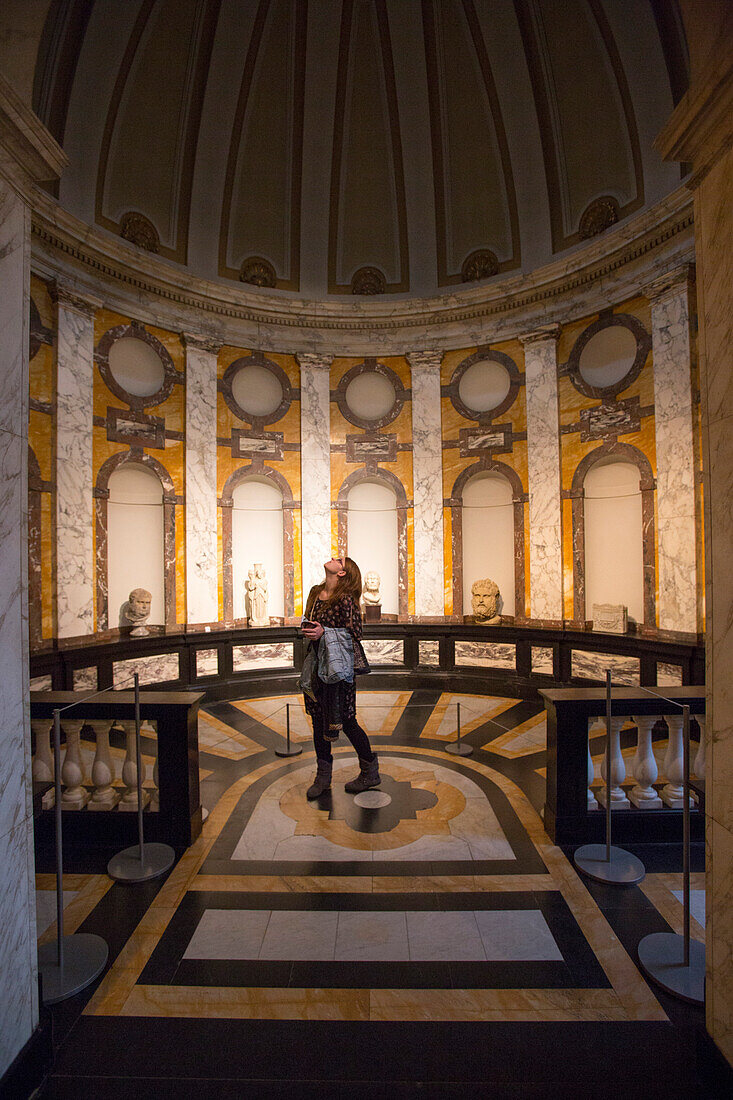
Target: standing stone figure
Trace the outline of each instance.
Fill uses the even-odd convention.
[[[264,568],[262,563],[255,563],[254,570],[253,586],[250,593],[251,601],[251,616],[249,620],[249,626],[269,626],[269,619],[267,606],[268,600],[268,584]]]
[[[249,623],[253,616],[252,603],[252,595],[255,587],[254,574],[254,570],[252,567],[248,572],[248,579],[244,582],[245,593],[244,597],[245,605],[245,616]]]
[[[144,625],[149,617],[152,597],[150,592],[142,588],[135,588],[130,592],[128,600],[122,604],[120,609],[119,624],[121,629],[130,629],[130,636],[143,636],[149,633],[148,628]]]
[[[499,589],[495,582],[487,578],[473,582],[471,590],[472,596],[472,609],[476,622],[482,625],[493,625],[501,623],[501,618],[498,613]]]

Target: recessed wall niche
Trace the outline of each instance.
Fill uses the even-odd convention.
[[[592,620],[594,604],[621,604],[627,606],[630,620],[644,621],[642,506],[638,467],[628,462],[599,462],[587,472],[584,483],[584,518],[585,530],[586,594],[585,617]]]
[[[348,555],[356,561],[360,568],[363,579],[367,572],[376,571],[380,577],[380,586],[382,614],[399,614],[398,512],[396,495],[390,487],[380,482],[365,480],[354,485],[348,493]]]
[[[637,341],[632,331],[624,325],[610,325],[595,332],[582,349],[579,356],[578,367],[581,377],[595,389],[605,389],[615,386],[630,372],[635,360],[637,348]]]
[[[510,616],[515,614],[514,512],[512,485],[500,473],[488,473],[483,476],[479,474],[471,478],[465,485],[462,495],[463,557],[463,603],[464,615],[472,615],[472,584],[477,580],[489,578],[497,584],[500,591],[499,614]]]
[[[284,617],[283,516],[283,497],[277,485],[249,476],[235,487],[232,494],[232,567],[234,619],[246,617],[245,586],[249,572],[257,562],[264,566],[268,585],[268,616]]]
[[[108,353],[108,363],[110,372],[117,383],[124,391],[138,397],[150,397],[160,391],[165,382],[165,369],[160,357],[148,343],[134,336],[125,336],[115,341],[111,346]]]
[[[391,411],[395,402],[395,390],[390,380],[384,375],[376,371],[371,370],[354,377],[345,389],[345,400],[352,413],[364,420],[380,420]]]
[[[280,406],[283,400],[283,389],[280,379],[266,367],[258,363],[249,363],[240,367],[232,376],[231,387],[234,399],[244,412],[253,417],[266,417],[274,413]]]
[[[164,526],[162,485],[155,473],[141,464],[128,462],[112,473],[109,479],[109,495],[107,516],[108,560],[109,627],[118,627],[121,605],[126,602],[132,589],[145,588],[152,594],[149,624],[163,624],[165,620],[164,579]]]

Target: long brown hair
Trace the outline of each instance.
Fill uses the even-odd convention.
[[[330,596],[325,602],[335,601],[347,596],[352,596],[358,605],[362,590],[362,581],[359,567],[353,559],[347,557],[343,558],[345,575],[338,578],[336,586]],[[318,595],[323,589],[325,584],[325,580],[312,588],[309,594],[306,609],[306,617],[310,612]]]

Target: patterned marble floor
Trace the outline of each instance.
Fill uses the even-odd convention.
[[[359,693],[359,716],[380,756],[382,784],[357,799],[343,792],[343,782],[355,772],[355,755],[348,744],[336,745],[333,789],[311,803],[304,796],[315,766],[301,700],[295,696],[213,704],[201,714],[202,799],[209,813],[201,835],[164,880],[139,889],[114,885],[102,874],[68,875],[67,931],[112,929],[111,966],[91,994],[84,995],[49,1095],[70,1095],[75,1040],[88,1053],[108,1035],[103,1021],[149,1021],[298,1021],[559,1024],[623,1023],[649,1027],[673,1023],[680,1010],[644,980],[635,964],[634,945],[646,931],[682,929],[681,875],[659,854],[641,887],[624,891],[624,901],[579,879],[566,853],[549,843],[539,813],[544,798],[545,720],[540,705],[515,699],[423,691]],[[39,918],[44,942],[54,934],[50,875],[39,877]],[[695,873],[693,936],[704,941],[703,875]],[[458,727],[458,703],[462,735],[475,751],[460,759],[444,751]],[[292,741],[302,743],[302,754],[287,760],[273,754],[285,739],[287,708]]]

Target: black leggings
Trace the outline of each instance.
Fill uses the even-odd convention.
[[[343,719],[343,731],[353,746],[360,760],[373,761],[374,755],[367,734],[359,725],[355,717]],[[325,717],[322,711],[317,715],[313,715],[312,720],[314,735],[314,741],[317,759],[328,763],[332,763],[332,744],[324,738]]]

